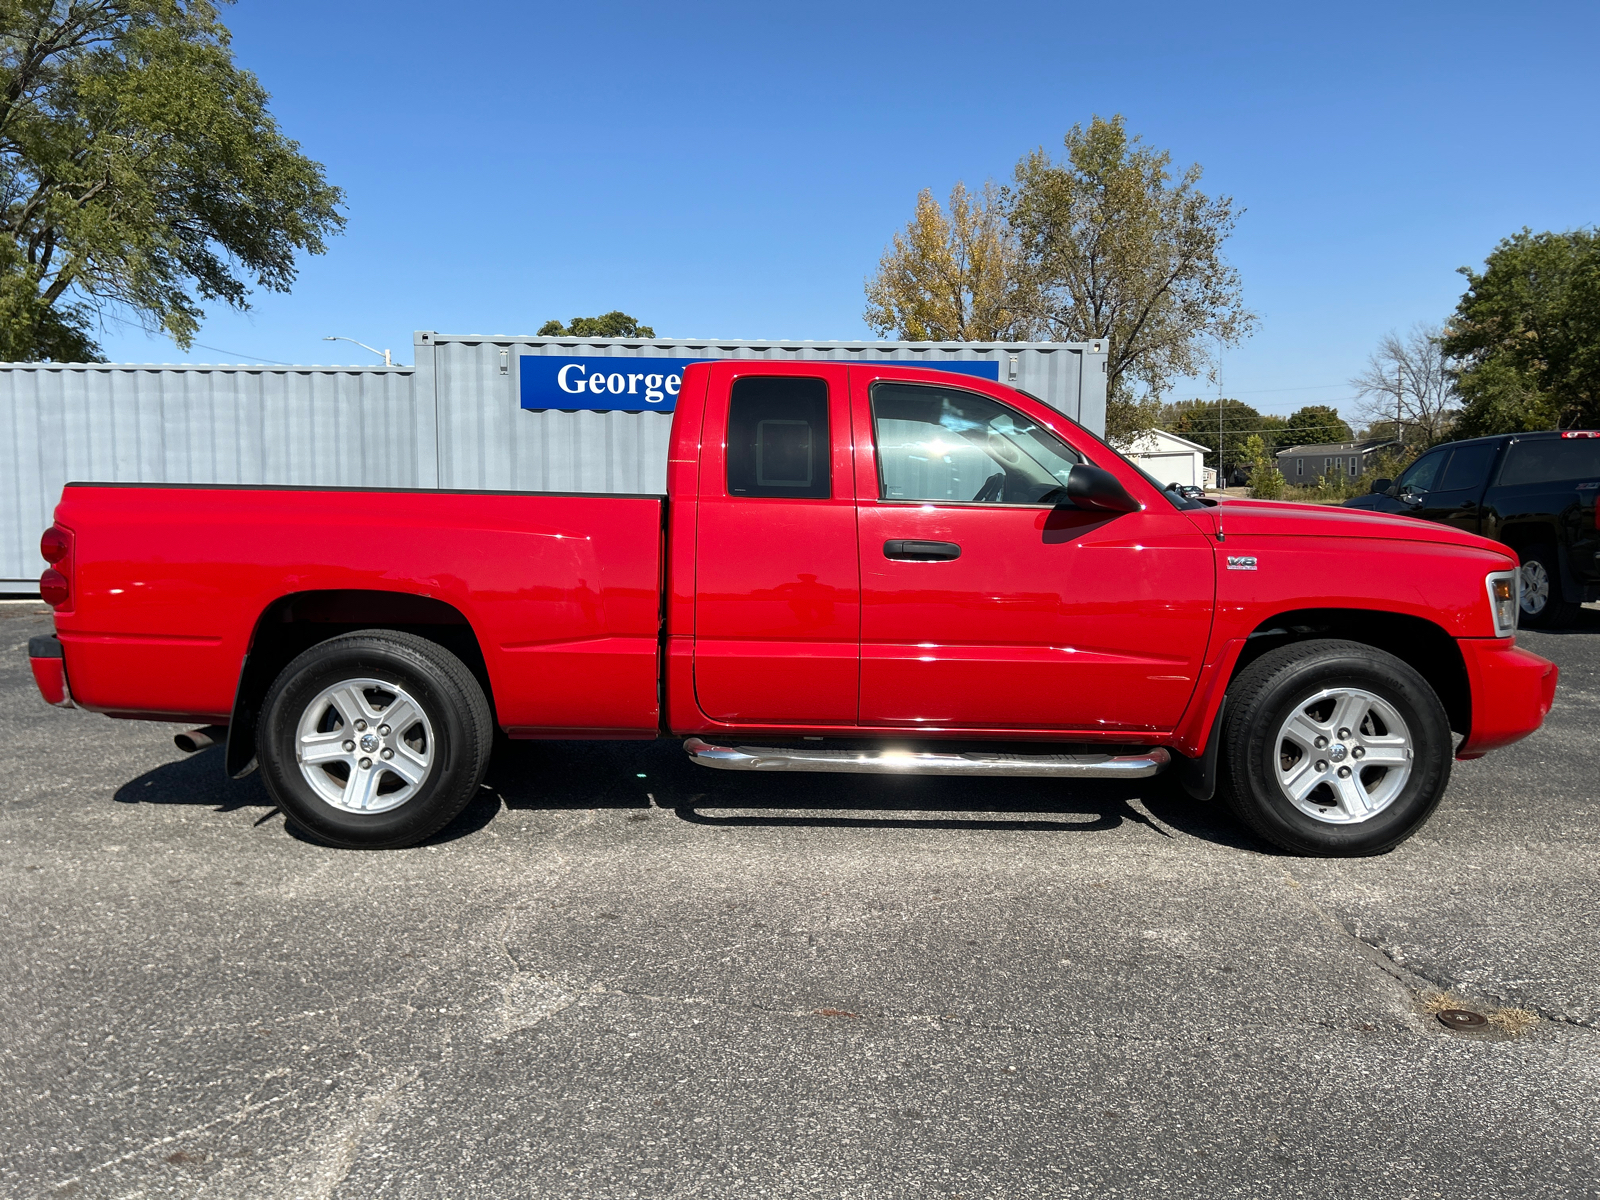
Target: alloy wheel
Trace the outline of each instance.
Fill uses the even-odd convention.
[[[296,729],[296,757],[302,776],[322,800],[336,808],[353,813],[378,813],[398,807],[415,795],[433,769],[435,741],[431,725],[421,705],[396,684],[373,678],[346,679],[323,689],[304,708]]]
[[[1277,782],[1297,810],[1322,823],[1346,825],[1367,822],[1388,807],[1399,795],[1412,772],[1414,749],[1406,723],[1392,704],[1372,692],[1352,687],[1323,688],[1299,703],[1281,724],[1275,743]]]

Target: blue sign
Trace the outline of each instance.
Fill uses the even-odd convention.
[[[527,410],[673,411],[686,366],[715,359],[655,357],[520,355],[519,360],[520,406]],[[884,365],[923,367],[999,381],[999,363],[995,361],[951,361],[936,363],[886,359],[848,365]],[[817,360],[837,363],[841,360]]]

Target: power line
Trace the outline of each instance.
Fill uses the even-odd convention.
[[[240,352],[201,343],[195,342],[191,345],[217,352],[273,365],[289,366],[294,365]]]
[[[290,366],[294,365],[207,344],[194,342],[191,345],[221,353],[272,365]],[[108,320],[128,328],[138,328],[147,333],[142,325],[113,313],[103,312],[97,315],[102,322]]]
[[[1342,388],[1350,386],[1346,381],[1327,385],[1309,385],[1286,388],[1262,389],[1252,389],[1236,391],[1236,394],[1263,394],[1283,392],[1293,392],[1309,390],[1323,390],[1331,388]]]

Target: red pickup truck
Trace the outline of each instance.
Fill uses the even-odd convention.
[[[204,724],[178,741],[192,748],[226,736],[226,768],[237,776],[259,764],[274,800],[306,832],[343,847],[414,844],[447,824],[476,792],[498,728],[511,738],[681,739],[694,762],[726,769],[1139,779],[1169,767],[1193,797],[1221,792],[1257,834],[1298,854],[1381,853],[1417,830],[1442,798],[1454,758],[1473,758],[1535,731],[1553,702],[1556,666],[1514,646],[1519,564],[1505,547],[1453,528],[1329,507],[1189,499],[1158,485],[1104,443],[1034,398],[993,382],[898,366],[724,361],[689,367],[673,418],[667,496],[69,484],[43,541],[42,596],[54,607],[56,634],[30,643],[31,666],[45,699],[121,717]]]

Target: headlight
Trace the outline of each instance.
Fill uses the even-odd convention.
[[[1520,577],[1517,571],[1496,572],[1487,576],[1486,581],[1495,633],[1499,637],[1509,637],[1515,633],[1520,599]]]

